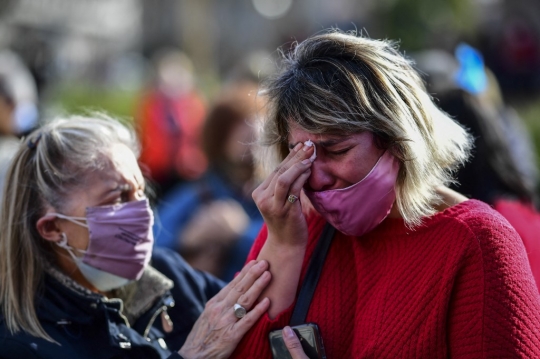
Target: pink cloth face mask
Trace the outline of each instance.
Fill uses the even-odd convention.
[[[343,234],[354,236],[360,236],[372,230],[388,216],[395,200],[395,185],[399,170],[399,161],[387,150],[380,158],[368,175],[357,183],[347,188],[315,192],[303,189],[317,211],[332,225]]]
[[[84,255],[81,262],[93,268],[130,280],[135,280],[139,279],[150,260],[154,241],[152,229],[154,217],[147,199],[114,205],[91,207],[86,208],[86,217],[73,217],[55,214],[58,218],[63,218],[89,229],[89,245],[85,251],[81,251]],[[62,242],[61,246],[69,250],[76,250]]]

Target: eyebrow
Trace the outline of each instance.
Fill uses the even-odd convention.
[[[350,137],[338,137],[340,138],[327,139],[329,140],[321,141],[311,141],[313,142],[318,146],[326,148],[327,147],[331,147],[340,143],[347,141]],[[291,151],[299,142],[295,143],[289,143],[288,147]]]

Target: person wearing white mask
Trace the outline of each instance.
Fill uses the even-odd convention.
[[[153,212],[145,195],[145,181],[137,162],[138,146],[134,132],[119,122],[103,115],[96,114],[91,116],[76,116],[53,120],[29,135],[20,145],[7,174],[0,225],[0,359],[39,358],[185,358],[227,358],[245,333],[270,305],[268,299],[253,303],[270,280],[267,261],[252,261],[226,286],[219,280],[189,267],[178,254],[167,250],[153,249]],[[238,312],[237,307],[243,307],[248,313]]]
[[[249,259],[268,260],[273,280],[263,293],[271,302],[268,316],[263,316],[246,335],[233,354],[232,358],[419,358],[540,357],[540,300],[521,240],[509,223],[485,203],[469,199],[447,187],[457,166],[467,160],[472,144],[470,134],[435,106],[410,61],[398,52],[392,43],[334,31],[309,38],[293,46],[285,56],[280,72],[268,81],[263,92],[268,98],[269,116],[261,122],[258,156],[261,165],[267,169],[267,177],[252,195],[266,223],[254,244]]]

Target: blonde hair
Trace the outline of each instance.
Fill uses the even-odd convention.
[[[399,53],[393,43],[335,31],[327,33],[311,37],[293,47],[289,53],[283,56],[281,71],[266,83],[263,93],[269,100],[268,117],[260,125],[258,158],[266,172],[273,170],[288,154],[287,139],[291,122],[312,134],[348,134],[369,131],[375,134],[379,145],[390,150],[399,159],[401,166],[396,187],[397,206],[406,224],[411,227],[420,224],[423,217],[435,213],[434,204],[440,201],[435,187],[452,182],[452,171],[467,159],[473,141],[466,131],[436,107],[410,61]]]
[[[139,147],[133,131],[117,121],[102,114],[93,114],[92,117],[76,116],[54,120],[35,131],[22,141],[8,171],[1,210],[0,235],[0,304],[7,328],[12,334],[22,330],[33,336],[53,341],[43,329],[36,315],[36,295],[42,283],[45,267],[52,259],[49,243],[40,237],[36,228],[36,222],[44,213],[46,206],[51,206],[60,211],[71,191],[86,186],[84,176],[90,172],[103,167],[113,144],[124,143],[138,155]]]

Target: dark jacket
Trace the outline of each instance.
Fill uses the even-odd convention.
[[[148,267],[140,280],[118,291],[118,298],[108,298],[91,292],[78,285],[68,277],[55,270],[48,270],[45,279],[45,284],[36,302],[38,318],[44,329],[59,345],[20,332],[13,335],[8,332],[2,317],[0,317],[0,359],[67,358],[95,359],[104,358],[167,358],[181,347],[194,323],[203,310],[206,302],[222,288],[223,283],[207,274],[194,270],[177,254],[169,250],[155,249],[152,259],[152,267]],[[173,325],[172,331],[167,332],[166,317],[165,313],[169,315]]]

